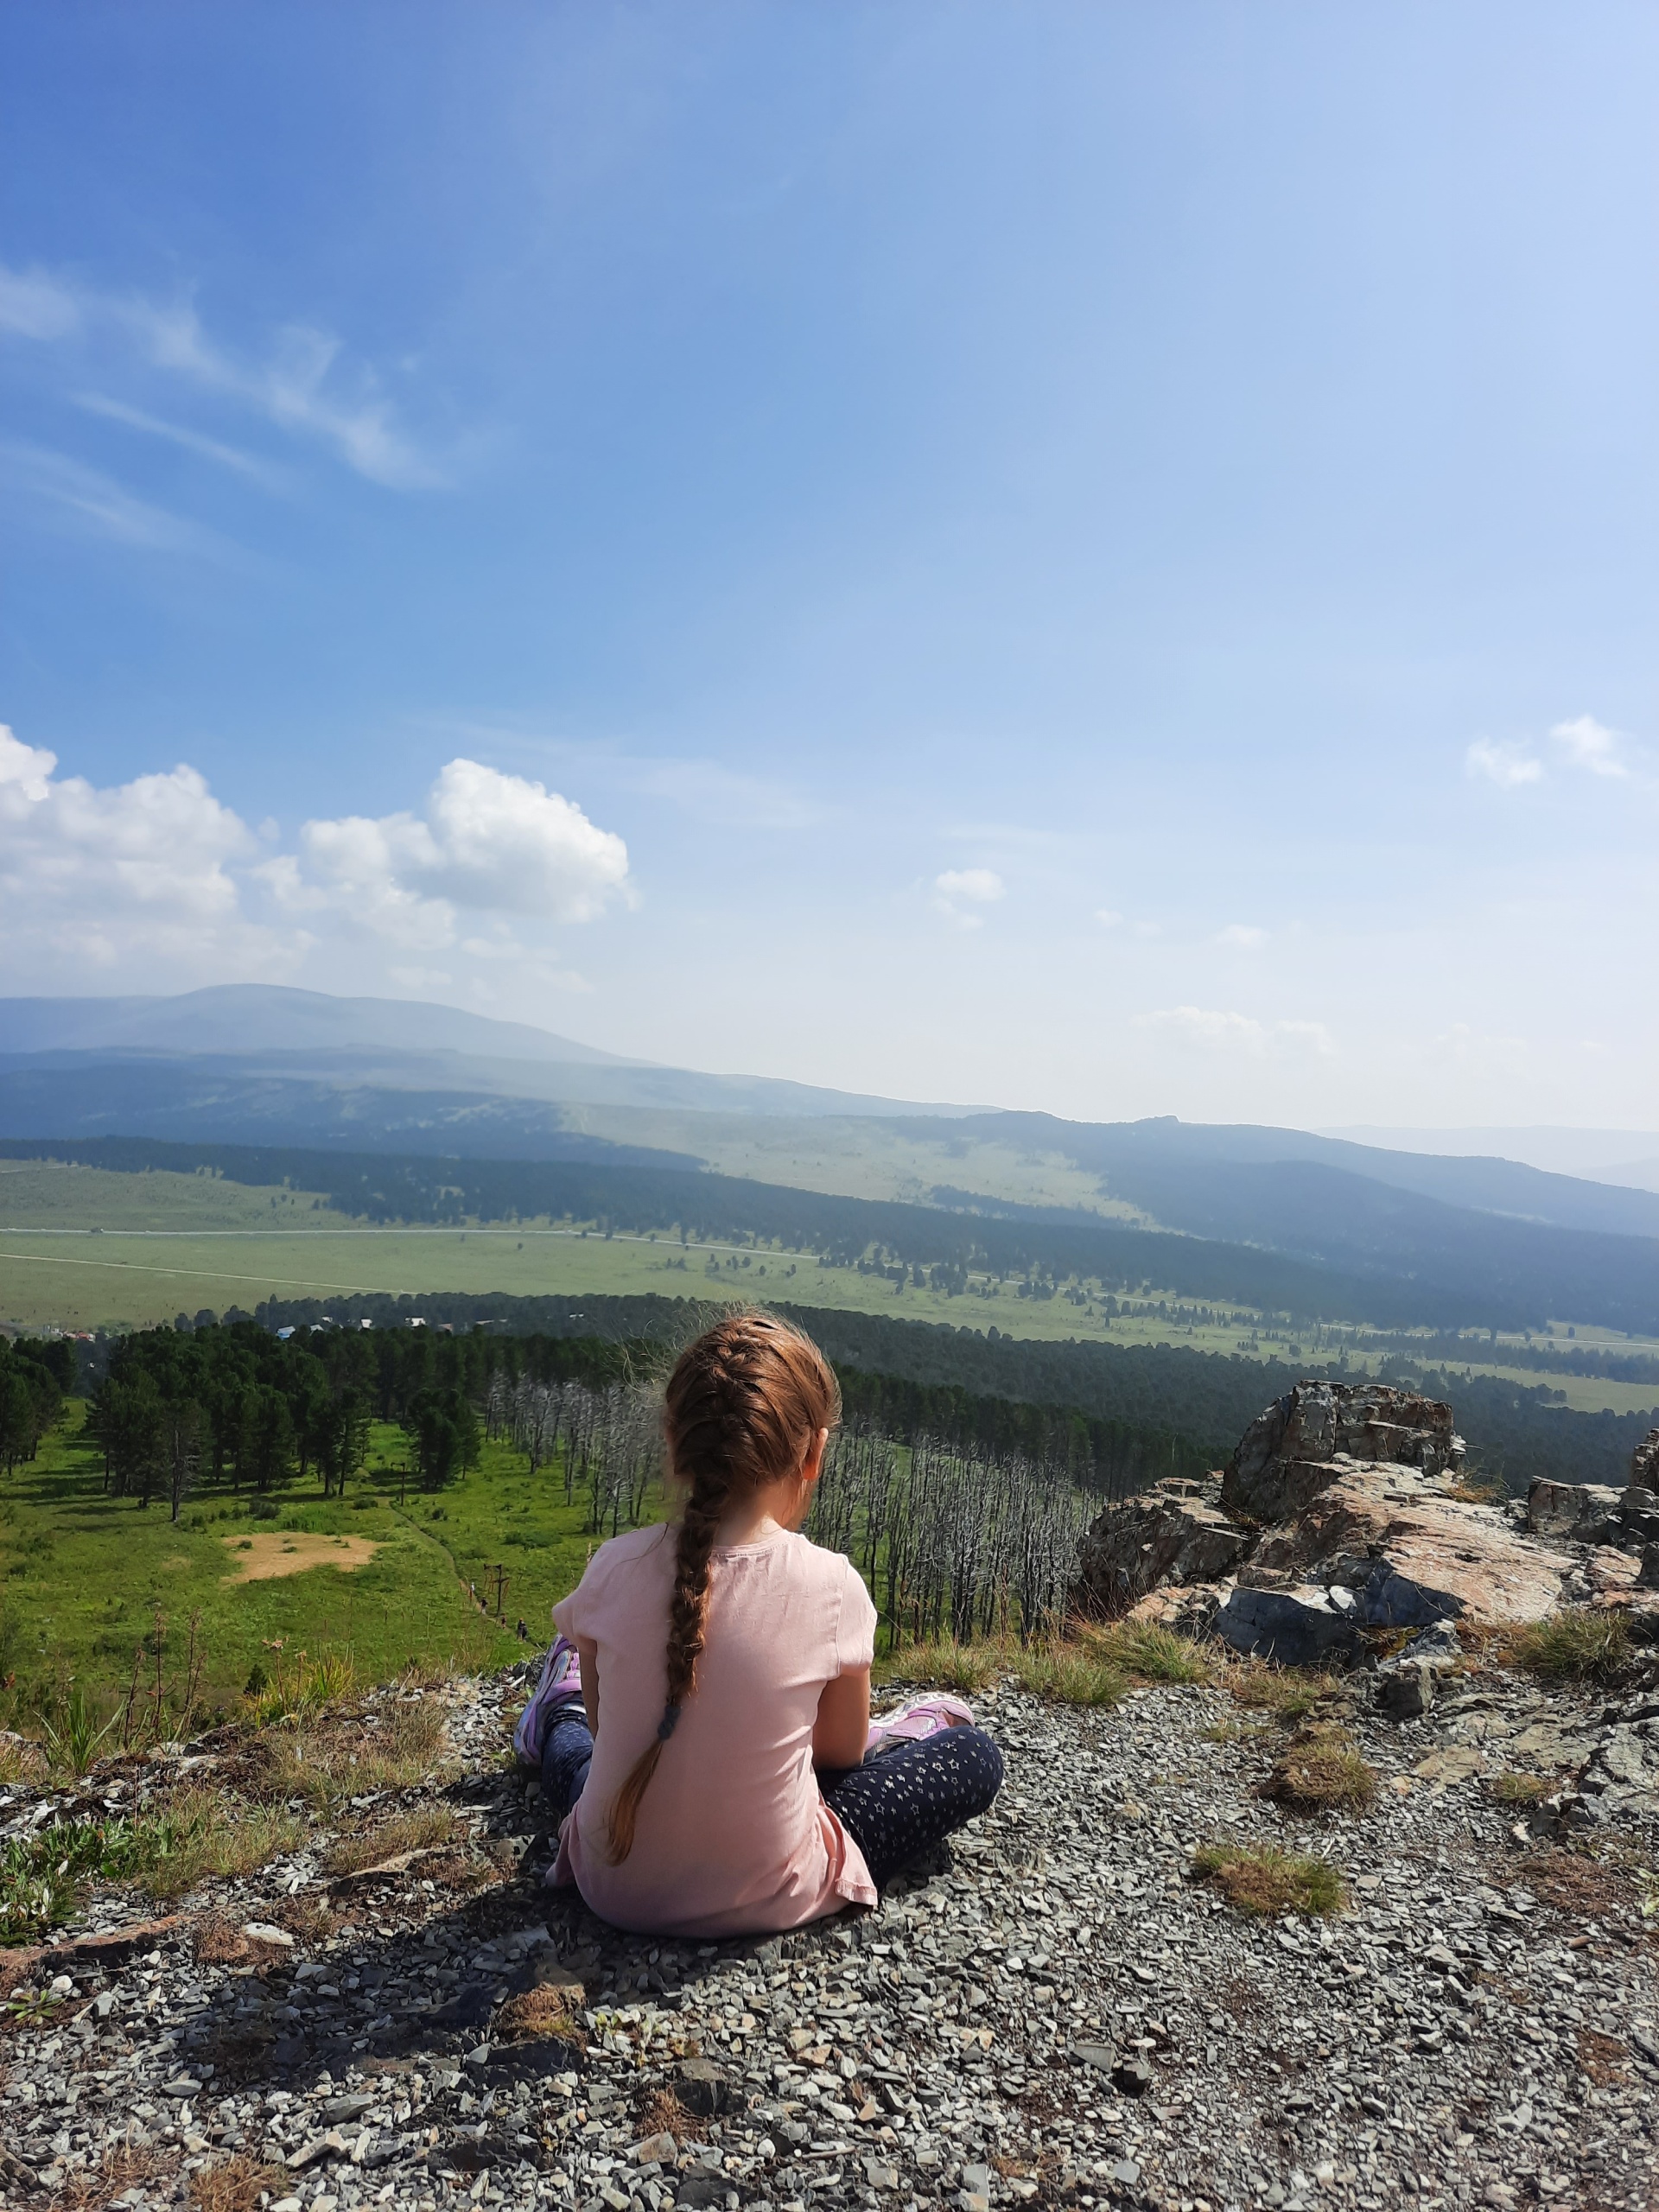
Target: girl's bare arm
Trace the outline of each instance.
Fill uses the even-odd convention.
[[[843,1770],[862,1764],[869,1726],[870,1669],[867,1667],[844,1672],[826,1685],[821,1695],[812,1740],[814,1766],[830,1770]]]

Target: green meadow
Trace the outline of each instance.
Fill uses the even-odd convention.
[[[532,1480],[522,1455],[486,1442],[479,1467],[435,1496],[417,1492],[399,1477],[406,1451],[401,1430],[377,1426],[367,1467],[345,1498],[325,1501],[307,1484],[257,1502],[219,1490],[196,1493],[172,1523],[165,1503],[103,1496],[101,1457],[81,1433],[82,1402],[70,1402],[67,1425],[44,1441],[38,1458],[0,1477],[0,1675],[23,1720],[34,1697],[79,1682],[101,1716],[126,1695],[138,1648],[145,1695],[155,1680],[156,1620],[162,1622],[162,1673],[169,1694],[183,1682],[194,1631],[207,1702],[229,1708],[251,1681],[308,1659],[347,1659],[363,1679],[386,1680],[410,1666],[489,1666],[524,1653],[513,1625],[522,1615],[536,1643],[546,1641],[550,1605],[578,1580],[596,1538],[583,1534],[582,1503],[565,1504],[562,1474],[546,1466]],[[350,1571],[321,1563],[249,1581],[238,1570],[251,1556],[287,1567],[339,1538],[374,1544],[373,1557]],[[493,1618],[499,1568],[505,1577],[500,1621]]]
[[[594,1232],[545,1222],[463,1229],[372,1225],[329,1211],[315,1192],[245,1187],[220,1179],[157,1171],[128,1174],[60,1162],[0,1162],[0,1328],[114,1331],[171,1321],[177,1313],[255,1308],[263,1300],[447,1290],[486,1294],[734,1294],[982,1329],[1032,1339],[1185,1345],[1198,1351],[1289,1360],[1326,1356],[1331,1349],[1262,1314],[1233,1326],[1182,1319],[1192,1303],[1153,1288],[1107,1315],[1099,1299],[1079,1292],[1033,1300],[983,1274],[957,1296],[842,1267],[823,1268],[817,1254]],[[1468,1370],[1532,1388],[1547,1380],[1573,1411],[1640,1412],[1655,1404],[1653,1384],[1538,1372],[1504,1363],[1503,1342],[1470,1345]],[[826,1181],[840,1133],[832,1128],[820,1159],[791,1161],[798,1176],[810,1169]],[[1621,1337],[1608,1345],[1624,1353],[1659,1352],[1659,1344]],[[1381,1364],[1382,1352],[1350,1350],[1354,1372]],[[1580,1328],[1577,1341],[1586,1350],[1606,1333]]]

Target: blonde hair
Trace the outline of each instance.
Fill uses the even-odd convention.
[[[806,1335],[768,1313],[732,1313],[706,1332],[683,1352],[665,1387],[664,1427],[671,1476],[683,1491],[668,1624],[666,1702],[656,1737],[631,1770],[609,1811],[609,1861],[619,1866],[632,1851],[637,1811],[683,1707],[696,1688],[697,1662],[703,1649],[710,1558],[720,1522],[733,1505],[766,1484],[803,1470],[818,1432],[835,1427],[841,1412],[839,1387],[827,1360]]]

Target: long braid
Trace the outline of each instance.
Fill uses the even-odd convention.
[[[705,1333],[682,1355],[666,1388],[664,1422],[671,1474],[684,1488],[668,1620],[665,1706],[656,1735],[637,1761],[612,1804],[608,1818],[609,1859],[619,1866],[632,1851],[638,1808],[686,1703],[696,1689],[697,1664],[704,1647],[711,1557],[721,1522],[730,1507],[750,1492],[803,1466],[815,1435],[839,1417],[839,1391],[832,1371],[809,1338],[768,1313],[735,1313]]]

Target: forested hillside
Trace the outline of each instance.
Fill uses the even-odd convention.
[[[970,1274],[1020,1279],[1038,1297],[1072,1288],[1106,1295],[1151,1286],[1190,1298],[1314,1319],[1363,1321],[1389,1327],[1538,1329],[1553,1318],[1659,1334],[1659,1242],[1510,1222],[1372,1185],[1359,1185],[1377,1223],[1371,1243],[1339,1264],[1235,1243],[1055,1216],[1038,1209],[968,1211],[830,1195],[728,1176],[654,1167],[451,1160],[108,1139],[0,1142],[0,1157],[66,1159],[130,1171],[147,1166],[215,1173],[254,1185],[283,1185],[321,1193],[328,1209],[373,1222],[461,1223],[550,1219],[594,1224],[599,1231],[753,1243],[819,1254],[826,1264],[880,1264],[950,1294],[970,1295]],[[1305,1175],[1344,1185],[1332,1216],[1350,1202],[1349,1178],[1310,1166]],[[1406,1217],[1428,1224],[1416,1241]]]
[[[1026,1339],[978,1331],[779,1304],[817,1340],[837,1366],[851,1403],[888,1406],[924,1428],[943,1429],[953,1405],[1001,1401],[1106,1426],[1090,1449],[1113,1485],[1174,1468],[1219,1465],[1261,1408],[1307,1374],[1344,1375],[1342,1362],[1298,1363],[1210,1354],[1179,1346],[1121,1346]],[[327,1314],[381,1342],[396,1331],[426,1339],[442,1327],[546,1338],[601,1338],[633,1345],[636,1361],[683,1341],[713,1306],[657,1297],[508,1299],[436,1293],[416,1298],[365,1297],[332,1301],[273,1301],[258,1308],[265,1326],[309,1329]],[[1567,1481],[1627,1481],[1630,1453],[1650,1424],[1651,1415],[1567,1412],[1548,1385],[1528,1388],[1399,1359],[1384,1374],[1451,1402],[1476,1463],[1519,1490],[1540,1474]],[[426,1328],[408,1327],[418,1313]]]

